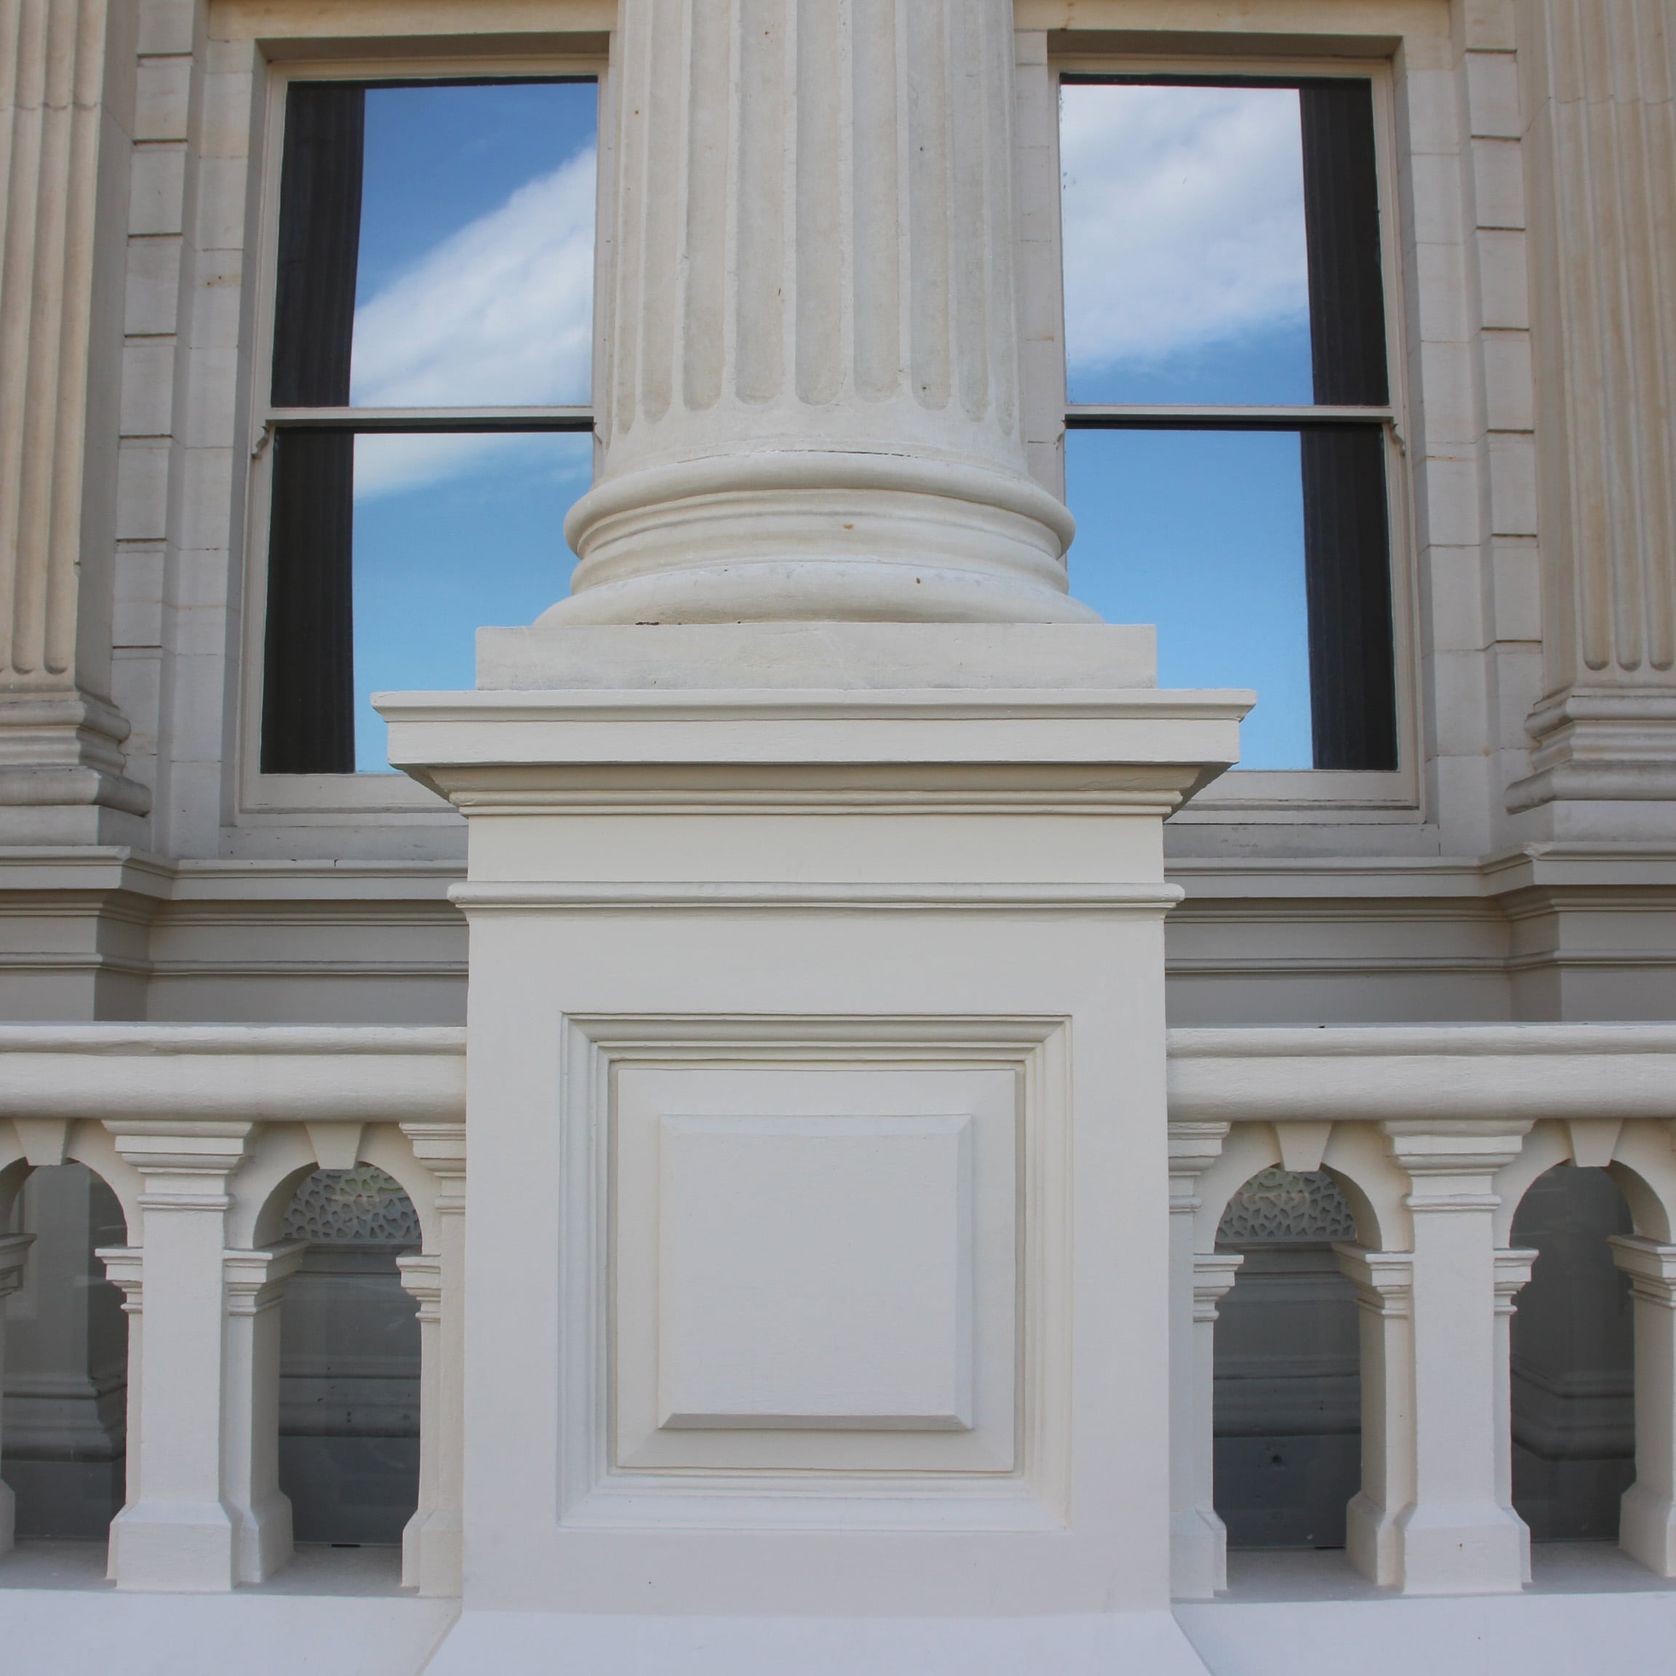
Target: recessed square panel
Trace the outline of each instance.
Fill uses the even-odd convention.
[[[767,1065],[620,1068],[614,1088],[612,1410],[615,1465],[632,1470],[1009,1472],[1016,1460],[1018,1078],[1011,1070]]]
[[[971,1115],[873,1116],[664,1117],[660,1124],[660,1218],[658,1340],[659,1426],[665,1428],[969,1429],[972,1422]]]

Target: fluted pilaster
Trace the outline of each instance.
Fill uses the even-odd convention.
[[[1062,554],[1071,526],[1062,506],[1028,479],[1020,414],[1011,128],[1013,40],[1009,0],[623,0],[609,104],[616,186],[610,303],[612,358],[601,379],[604,455],[598,485],[575,509],[567,530],[583,559],[573,599],[554,609],[562,622],[818,617],[1050,621],[1091,616],[1064,597]]]
[[[98,806],[133,813],[144,809],[145,793],[122,778],[119,745],[128,727],[108,702],[108,597],[114,488],[115,370],[120,347],[120,298],[110,278],[121,258],[128,138],[111,119],[109,96],[112,77],[133,74],[125,59],[133,15],[119,0],[0,0],[0,624],[0,802],[15,806]]]
[[[1627,799],[1676,797],[1676,438],[1670,422],[1676,407],[1676,194],[1669,160],[1676,155],[1676,29],[1667,0],[1522,0],[1519,41],[1527,109],[1542,498],[1546,696],[1531,718],[1536,775],[1515,793],[1525,806],[1566,797]]]

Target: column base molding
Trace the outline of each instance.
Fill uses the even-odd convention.
[[[1406,1509],[1394,1520],[1394,1535],[1400,1546],[1400,1577],[1394,1580],[1402,1592],[1432,1595],[1478,1595],[1520,1592],[1528,1571],[1529,1530],[1512,1510],[1496,1506],[1452,1506],[1433,1503]]]
[[[150,790],[127,776],[120,746],[130,732],[128,721],[109,703],[85,694],[17,691],[0,694],[0,808],[5,809],[9,842],[24,844],[138,844],[144,837],[144,818],[151,806]]]
[[[1613,806],[1601,811],[1555,809],[1545,817],[1556,838],[1664,836],[1669,828],[1668,812],[1623,807],[1676,801],[1676,686],[1573,689],[1542,701],[1525,724],[1533,740],[1530,775],[1509,787],[1508,810],[1526,814],[1568,804]]]
[[[118,1589],[161,1590],[172,1592],[225,1592],[235,1584],[235,1526],[225,1505],[173,1501],[151,1505],[143,1500],[123,1509],[112,1522],[110,1544],[111,1576]]]

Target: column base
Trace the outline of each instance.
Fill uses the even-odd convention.
[[[1346,1523],[1346,1552],[1353,1566],[1370,1581],[1380,1586],[1394,1586],[1401,1581],[1401,1561],[1397,1520],[1383,1505],[1365,1493],[1359,1493],[1348,1503]]]
[[[1009,1618],[721,1618],[551,1614],[466,1610],[426,1666],[426,1676],[549,1676],[552,1671],[598,1672],[641,1671],[677,1676],[855,1676],[1018,1676],[1026,1671],[1068,1676],[1108,1676],[1125,1670],[1152,1676],[1208,1676],[1208,1669],[1168,1611]]]
[[[455,1597],[459,1594],[462,1574],[462,1542],[461,1519],[458,1512],[421,1512],[414,1515],[402,1532],[402,1586],[416,1590],[422,1597]]]
[[[1197,1507],[1176,1514],[1172,1519],[1171,1538],[1171,1588],[1174,1599],[1208,1600],[1227,1588],[1226,1527],[1213,1510]]]
[[[173,1592],[224,1592],[235,1584],[235,1532],[233,1519],[223,1504],[172,1503],[148,1505],[142,1502],[120,1512],[111,1525],[110,1576],[119,1589],[162,1590]]]
[[[1393,1581],[1406,1594],[1449,1595],[1516,1593],[1523,1589],[1529,1574],[1529,1532],[1523,1521],[1508,1508],[1425,1506],[1408,1508],[1395,1522],[1399,1548],[1398,1575]]]
[[[293,1551],[293,1517],[291,1501],[282,1493],[276,1493],[239,1517],[236,1538],[236,1581],[241,1584],[259,1583],[276,1574],[290,1561]]]
[[[1619,1545],[1622,1550],[1658,1576],[1667,1578],[1676,1577],[1676,1502],[1637,1483],[1623,1495],[1620,1506]]]

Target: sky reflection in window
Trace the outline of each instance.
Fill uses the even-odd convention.
[[[1295,89],[1068,84],[1062,89],[1061,134],[1063,241],[1069,396],[1072,403],[1234,405],[1308,404],[1312,396],[1299,99]]]

